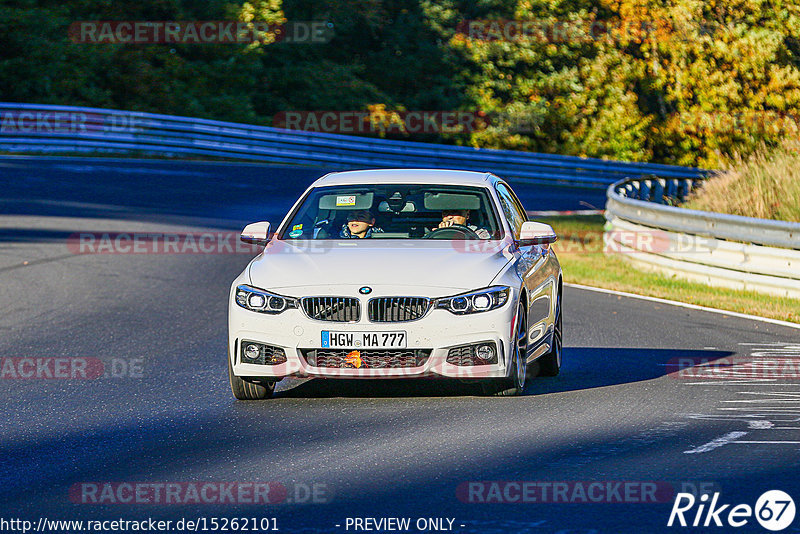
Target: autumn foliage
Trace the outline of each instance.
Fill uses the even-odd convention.
[[[565,154],[715,167],[734,153],[746,154],[763,145],[776,145],[800,132],[800,5],[794,0],[532,0],[470,2],[451,0],[276,0],[185,2],[177,0],[59,0],[43,1],[23,0],[0,10],[0,101],[72,104],[195,116],[270,125],[277,113],[289,111],[346,110],[370,112],[374,124],[411,111],[468,111],[487,118],[480,128],[419,134],[399,131],[377,132],[388,137]],[[331,23],[335,36],[325,44],[296,44],[273,38],[250,44],[85,44],[68,39],[69,27],[80,20],[230,20],[271,22],[323,20]]]

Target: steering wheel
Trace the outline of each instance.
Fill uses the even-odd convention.
[[[453,224],[449,226],[435,229],[429,233],[423,236],[423,239],[481,239],[476,232],[467,226],[458,224]]]

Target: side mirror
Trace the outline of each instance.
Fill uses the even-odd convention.
[[[547,224],[536,222],[528,221],[523,223],[518,241],[519,247],[543,244],[549,244],[553,243],[557,240],[557,236],[552,227]]]
[[[243,230],[240,237],[241,241],[248,243],[265,246],[269,241],[269,234],[270,222],[258,222],[256,223],[248,224]]]

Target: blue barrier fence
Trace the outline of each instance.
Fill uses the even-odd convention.
[[[644,177],[671,179],[695,179],[705,177],[709,172],[701,169],[655,164],[613,161],[590,158],[401,141],[293,130],[176,116],[82,107],[11,103],[0,103],[0,152],[19,154],[119,154],[157,156],[171,158],[189,157],[222,158],[244,161],[298,164],[347,169],[379,167],[422,168],[442,168],[487,171],[518,181],[603,188],[622,179]]]

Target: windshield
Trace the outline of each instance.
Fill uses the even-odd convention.
[[[284,227],[279,239],[348,239],[359,238],[382,239],[501,239],[503,232],[487,189],[478,187],[401,184],[375,185],[328,186],[313,189],[293,213],[289,224]]]

